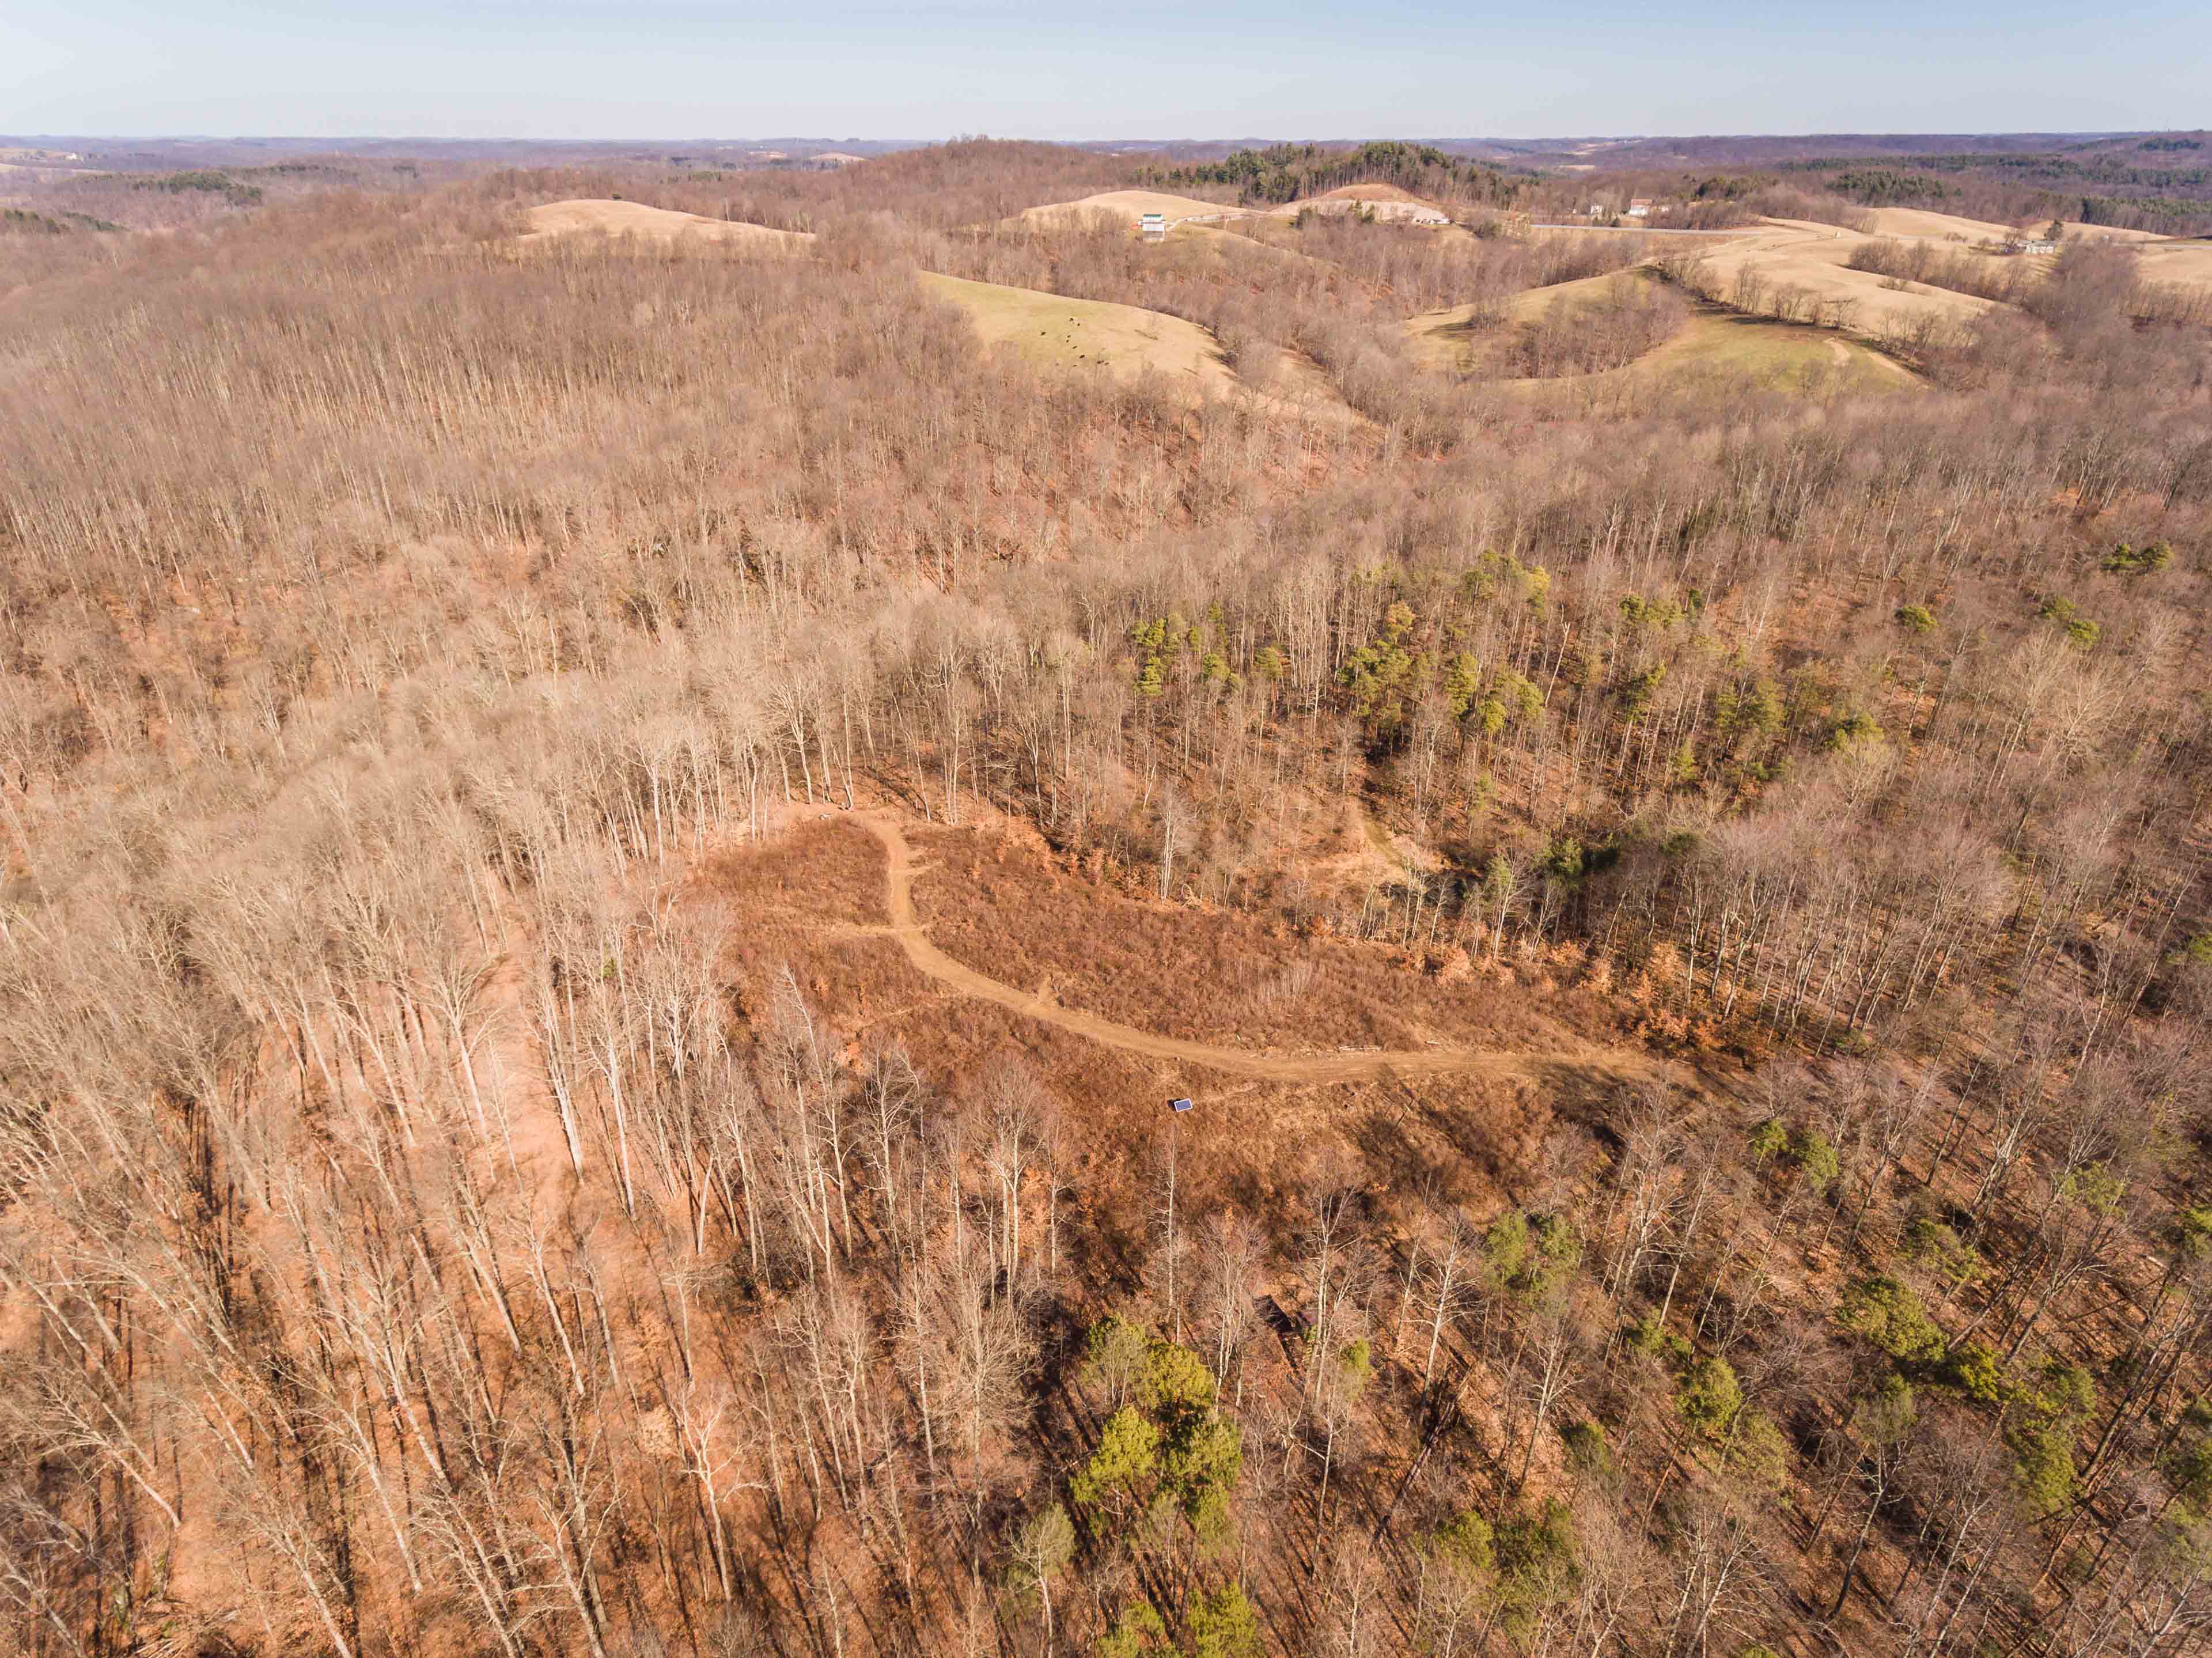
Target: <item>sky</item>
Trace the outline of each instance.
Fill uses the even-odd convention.
[[[1009,0],[912,0],[909,4],[738,0],[0,0],[0,132],[58,135],[514,137],[550,139],[811,137],[934,138],[964,133],[1061,140],[1234,137],[1427,137],[2142,130],[2212,125],[2212,3],[2119,0],[2095,8],[2051,0],[1765,0],[1765,3],[1411,3],[1409,0],[1264,0],[1047,5]]]

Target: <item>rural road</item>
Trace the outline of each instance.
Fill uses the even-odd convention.
[[[890,932],[899,939],[909,961],[925,975],[954,990],[1122,1051],[1263,1080],[1297,1084],[1325,1084],[1470,1073],[1524,1074],[1547,1060],[1585,1063],[1626,1076],[1657,1077],[1666,1074],[1665,1066],[1640,1051],[1586,1044],[1564,1033],[1558,1052],[1527,1054],[1487,1049],[1436,1048],[1392,1051],[1345,1051],[1272,1054],[1165,1036],[1070,1009],[977,972],[932,944],[913,907],[914,854],[896,817],[878,811],[856,814],[886,851]]]

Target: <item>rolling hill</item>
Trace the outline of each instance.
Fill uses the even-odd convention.
[[[1343,214],[1365,214],[1382,222],[1437,222],[1449,219],[1446,210],[1400,187],[1385,183],[1361,183],[1340,187],[1267,210],[1267,217],[1292,221],[1303,213]]]
[[[1970,295],[1921,283],[1899,284],[1872,271],[1852,270],[1847,263],[1855,250],[1874,239],[1834,227],[1807,222],[1770,221],[1768,228],[1758,235],[1717,243],[1701,255],[1708,282],[1701,286],[1746,310],[1766,308],[1754,298],[1792,291],[1831,325],[1868,337],[1882,338],[1914,328],[1969,324],[1988,313],[1993,302]]]
[[[2212,240],[2159,241],[2142,247],[2137,262],[2138,276],[2145,282],[2187,288],[2203,294],[2212,295]]]
[[[1674,391],[1731,385],[1823,397],[1844,392],[1887,392],[1917,388],[1923,383],[1905,367],[1859,342],[1832,331],[1735,313],[1717,305],[1699,302],[1672,333],[1626,364],[1594,373],[1536,378],[1496,375],[1498,382],[1536,397],[1577,396],[1665,386]],[[1491,330],[1474,326],[1475,307],[1464,306],[1413,317],[1404,326],[1417,357],[1439,371],[1477,374],[1503,361],[1513,327],[1542,323],[1560,307],[1590,312],[1605,301],[1614,284],[1634,278],[1612,273],[1518,295],[1506,306],[1504,324]]]
[[[533,206],[525,214],[532,228],[520,240],[526,244],[574,236],[626,237],[665,247],[696,242],[740,245],[768,252],[804,253],[815,240],[811,234],[778,230],[751,223],[720,220],[623,200],[575,199]]]
[[[1109,214],[1126,219],[1133,229],[1147,213],[1161,213],[1170,224],[1196,217],[1232,218],[1247,216],[1247,209],[1154,191],[1132,189],[1101,192],[1073,200],[1029,208],[1017,216],[1018,220],[1035,224],[1091,213]]]
[[[1966,241],[2002,240],[2014,233],[2011,226],[1920,209],[1887,207],[1869,210],[1875,234],[1892,236]]]
[[[1336,421],[1357,419],[1324,374],[1310,361],[1283,355],[1263,391],[1256,391],[1237,377],[1211,331],[1183,319],[1138,307],[1073,297],[924,271],[917,274],[927,292],[959,309],[986,348],[1004,345],[1031,366],[1049,372],[1103,373],[1128,383],[1154,374],[1194,398],[1253,397],[1270,410]]]
[[[1085,300],[923,271],[919,277],[928,292],[959,308],[986,346],[1006,344],[1025,361],[1047,368],[1085,367],[1128,380],[1155,372],[1200,392],[1226,396],[1237,384],[1212,336],[1194,323],[1139,307]]]
[[[1156,372],[1196,396],[1224,397],[1249,392],[1229,367],[1213,335],[1193,322],[1151,309],[921,271],[916,276],[927,290],[959,309],[986,347],[1006,343],[1027,362],[1047,370],[1103,372],[1125,380]],[[531,228],[520,242],[539,245],[568,237],[607,237],[664,248],[693,244],[804,255],[815,241],[811,235],[720,220],[623,201],[580,199],[534,206],[526,214]],[[1200,226],[1178,231],[1179,255],[1216,270],[1245,259],[1275,264],[1304,256],[1231,237]],[[1282,406],[1348,414],[1324,379],[1308,364],[1287,362],[1266,396]],[[1132,191],[1116,195],[1139,201],[1178,200]]]

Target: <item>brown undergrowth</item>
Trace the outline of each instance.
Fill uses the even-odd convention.
[[[932,938],[996,979],[1140,1029],[1290,1055],[1346,1049],[1420,1052],[1438,1044],[1497,1048],[1524,1063],[1520,1074],[1434,1072],[1340,1083],[1279,1083],[1132,1053],[946,989],[912,969],[889,933],[882,905],[883,855],[874,838],[841,815],[799,817],[780,839],[714,858],[696,895],[726,912],[732,927],[732,969],[749,1005],[760,1005],[774,975],[787,966],[858,1055],[896,1042],[930,1072],[969,1075],[1011,1054],[1035,1065],[1063,1098],[1079,1145],[1084,1209],[1109,1236],[1142,1234],[1145,1184],[1165,1154],[1166,1100],[1187,1094],[1200,1102],[1182,1140],[1194,1201],[1263,1213],[1289,1200],[1334,1163],[1366,1169],[1362,1183],[1389,1191],[1441,1179],[1481,1207],[1498,1204],[1528,1181],[1559,1109],[1592,1112],[1619,1079],[1607,1053],[1571,1035],[1530,1005],[1535,997],[1476,981],[1443,985],[1387,946],[1297,938],[1252,916],[1209,908],[1144,904],[1082,878],[1026,838],[985,828],[907,829],[917,855],[916,897]]]

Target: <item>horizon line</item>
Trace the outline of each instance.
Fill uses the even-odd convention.
[[[399,135],[178,131],[131,132],[92,131],[0,133],[0,141],[19,143],[86,140],[178,143],[540,144],[550,147],[653,143],[757,145],[791,141],[878,144],[920,147],[985,139],[1074,147],[1103,144],[1346,144],[1389,143],[1431,145],[1482,144],[1637,143],[1663,140],[1877,139],[2112,139],[2203,132],[2209,128],[2158,127],[2142,129],[1995,129],[1917,130],[1830,129],[1800,133],[1762,131],[1441,136],[1395,138],[1272,135],[1148,137],[1127,134],[1044,138],[969,131],[933,136],[817,136],[796,133],[742,136],[643,134],[552,137],[516,133],[485,136],[421,132]]]

